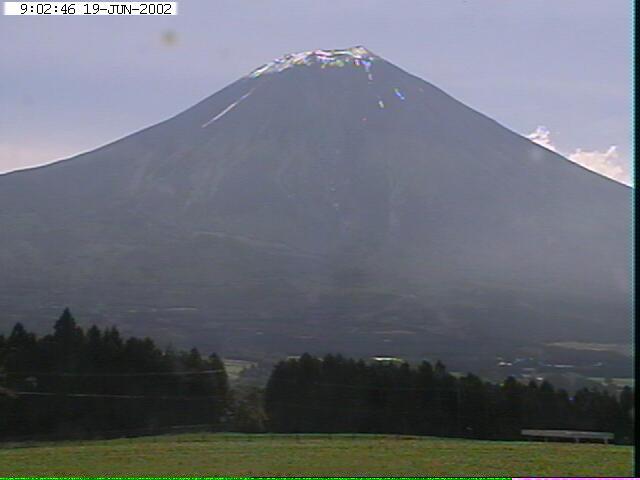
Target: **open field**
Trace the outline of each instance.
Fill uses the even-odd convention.
[[[502,442],[375,435],[299,435],[185,434],[177,435],[101,441],[69,442],[0,449],[0,476],[101,476],[108,475],[131,476],[151,475],[164,476],[184,475],[259,476],[296,475],[307,476],[507,476],[632,476],[632,448],[625,446],[562,443]]]
[[[257,363],[245,360],[233,359],[228,359],[224,358],[223,361],[226,372],[230,381],[234,381],[238,379],[240,375],[244,370],[252,367],[257,365]]]

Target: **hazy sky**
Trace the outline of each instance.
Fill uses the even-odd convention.
[[[0,172],[45,163],[91,149],[176,114],[271,59],[289,52],[363,45],[389,61],[430,82],[515,131],[533,138],[581,163],[589,163],[618,178],[628,175],[630,156],[631,49],[630,42],[631,22],[630,1],[624,0],[179,0],[179,16],[166,17],[0,17]]]

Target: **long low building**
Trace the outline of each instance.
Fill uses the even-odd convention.
[[[610,432],[573,431],[569,430],[548,430],[526,429],[522,429],[521,434],[526,437],[543,438],[546,440],[550,439],[572,439],[577,443],[581,440],[601,440],[606,444],[614,439],[614,434]]]

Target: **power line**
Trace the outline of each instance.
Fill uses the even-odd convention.
[[[133,377],[156,376],[168,376],[209,375],[209,374],[225,372],[225,369],[211,369],[209,370],[191,371],[169,372],[139,372],[117,373],[82,373],[60,372],[6,372],[0,373],[0,377],[2,375],[8,376],[10,375],[17,376],[44,376],[67,377]]]
[[[280,378],[271,380],[275,385],[279,382],[298,384],[298,386],[307,388],[320,387],[343,387],[349,389],[383,390],[395,392],[398,391],[416,391],[424,393],[431,393],[437,391],[442,391],[457,392],[460,388],[464,388],[456,380],[456,386],[452,387],[437,385],[418,387],[401,387],[377,385],[363,385],[338,383],[320,382],[311,382],[305,383],[295,379],[289,379]]]
[[[213,432],[213,426],[210,422],[209,424],[178,424],[154,427],[144,427],[125,429],[95,430],[90,430],[90,436],[86,439],[98,438],[106,436],[106,438],[118,438],[119,436],[142,435],[158,435],[166,433],[184,433],[207,432]],[[0,449],[2,449],[2,442],[34,442],[67,439],[70,437],[54,433],[38,433],[38,434],[14,436],[8,436],[0,439]]]
[[[66,393],[44,392],[14,391],[12,393],[19,396],[50,396],[63,397],[86,398],[101,398],[124,399],[141,399],[176,400],[192,400],[215,399],[220,400],[219,396],[158,396],[136,395],[104,394],[78,393]]]
[[[346,406],[342,404],[338,406],[320,405],[314,405],[286,402],[275,401],[274,405],[299,408],[300,409],[307,410],[324,411],[334,413],[339,409],[341,411],[350,411],[360,413],[364,412],[383,413],[389,413],[408,414],[415,413],[419,408],[412,410],[401,410],[390,408],[387,406],[374,407],[366,406]]]

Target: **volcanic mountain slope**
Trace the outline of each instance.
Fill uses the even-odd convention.
[[[533,344],[550,341],[628,341],[630,188],[590,172],[516,134],[361,47],[344,50],[316,51],[286,56],[260,68],[175,117],[93,151],[47,166],[0,176],[0,304],[3,330],[18,319],[32,326],[49,325],[62,306],[70,305],[78,317],[118,325],[131,332],[155,335],[236,355],[339,351],[355,354],[387,352],[410,357],[455,351],[494,352],[497,346]]]

